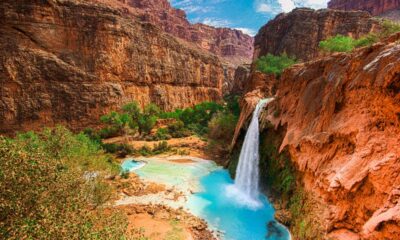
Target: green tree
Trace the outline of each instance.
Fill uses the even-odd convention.
[[[132,122],[133,122],[132,118],[129,114],[125,113],[120,114],[120,113],[114,112],[114,111],[110,113],[101,117],[101,121],[104,123],[109,124],[119,132],[121,132],[125,138],[126,143],[127,141],[127,135],[129,134],[131,126],[133,125]]]
[[[289,57],[285,52],[283,55],[277,56],[270,54],[268,54],[265,56],[260,57],[256,62],[257,69],[262,72],[272,74],[276,74],[274,75],[280,76],[284,69],[285,69],[291,66],[296,63],[296,59]]]
[[[132,120],[129,125],[131,129],[135,129],[134,130],[138,128],[138,121],[141,115],[141,110],[137,102],[135,101],[133,102],[132,102],[123,106],[122,109],[124,113],[128,114],[131,118]]]

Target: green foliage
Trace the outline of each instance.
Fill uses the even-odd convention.
[[[139,118],[138,123],[139,129],[139,133],[142,134],[149,134],[154,127],[157,121],[157,116],[153,115],[141,115]]]
[[[231,113],[222,113],[222,112],[217,114],[213,117],[209,123],[208,128],[209,128],[208,137],[211,139],[221,141],[227,143],[231,140],[232,140],[238,118],[233,114]]]
[[[370,46],[378,41],[379,41],[379,36],[373,33],[371,33],[367,35],[360,38],[356,40],[355,39],[354,46],[357,48],[361,47],[365,47]]]
[[[159,143],[154,145],[152,152],[153,155],[156,155],[164,153],[170,151],[171,149],[170,147],[166,141],[163,141]]]
[[[168,132],[172,137],[177,138],[187,137],[191,135],[191,132],[186,128],[184,123],[180,120],[177,120],[176,122],[169,125],[168,126],[167,131],[168,129]]]
[[[353,50],[355,46],[355,41],[353,38],[346,36],[341,35],[337,35],[333,37],[331,37],[319,43],[319,47],[324,51],[329,52],[349,52]]]
[[[228,95],[224,97],[225,103],[226,101],[226,105],[225,112],[227,112],[232,113],[234,116],[239,117],[240,115],[240,107],[239,102],[240,96],[236,95]]]
[[[169,133],[168,129],[164,128],[160,128],[158,129],[157,130],[157,131],[155,135],[155,140],[166,140],[171,139],[171,135]]]
[[[260,71],[265,73],[274,74],[278,76],[283,72],[283,70],[291,66],[296,63],[296,59],[289,57],[285,52],[283,55],[277,56],[270,54],[268,54],[265,56],[260,57],[256,62],[257,69]]]
[[[93,141],[84,134],[73,134],[63,127],[57,127],[53,129],[47,129],[39,133],[29,132],[20,134],[14,139],[0,137],[0,239],[126,239],[125,234],[127,223],[121,215],[109,214],[98,208],[90,209],[89,206],[97,206],[103,204],[110,196],[110,188],[100,181],[100,176],[93,180],[84,178],[86,173],[106,174],[119,172],[119,167],[115,169],[115,165],[108,156],[103,154],[98,143]]]
[[[386,19],[382,21],[381,24],[383,28],[382,33],[382,37],[386,37],[395,33],[400,32],[400,24],[396,22]]]
[[[119,144],[109,143],[111,144],[106,143],[104,144],[102,144],[102,148],[103,148],[105,152],[110,153],[118,155],[117,156],[122,158],[132,154],[134,153],[134,150],[130,145],[126,144]]]
[[[138,153],[143,156],[149,156],[158,155],[167,152],[171,151],[171,148],[166,141],[163,141],[153,145],[153,148],[152,148],[147,145],[141,146],[143,147],[139,149]]]
[[[145,156],[149,156],[153,155],[152,150],[148,145],[145,145],[141,147],[138,152],[139,152],[140,155]]]

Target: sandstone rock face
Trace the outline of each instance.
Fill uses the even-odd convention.
[[[285,136],[280,148],[288,150],[295,165],[300,174],[305,190],[317,197],[326,210],[320,217],[330,239],[366,239],[370,240],[381,239],[399,239],[400,233],[400,46],[398,34],[385,42],[347,54],[338,54],[311,62],[296,65],[284,72],[277,84],[276,101],[268,107],[266,118],[276,126],[285,126],[286,130]],[[247,107],[257,101],[251,93],[247,101]]]
[[[143,105],[152,102],[156,103],[166,110],[185,107],[204,101],[219,101],[222,95],[223,67],[217,57],[199,49],[184,44],[150,24],[127,18],[119,11],[102,5],[89,3],[88,1],[52,0],[32,1],[26,0],[10,1],[0,3],[0,121],[0,132],[8,132],[16,130],[36,129],[40,127],[63,123],[73,128],[83,128],[97,123],[99,116],[128,102],[135,100]]]
[[[173,8],[170,4],[168,0],[118,0],[121,2],[137,10],[135,12],[143,21],[147,21],[161,28],[166,32],[196,45],[201,48],[211,52],[225,59],[231,63],[238,65],[245,63],[250,63],[253,55],[253,38],[245,34],[238,30],[226,28],[217,28],[202,24],[191,24],[186,17],[186,13],[182,10]],[[99,0],[97,1],[110,2],[110,0]]]
[[[377,24],[367,12],[350,12],[334,10],[315,10],[304,8],[298,8],[287,14],[282,13],[262,27],[255,38],[255,45],[254,60],[269,53],[276,55],[285,53],[300,60],[306,61],[321,56],[318,45],[320,41],[324,40],[329,37],[334,36],[338,34],[351,36],[357,38],[370,32],[377,28]]]
[[[231,79],[231,81],[229,81],[225,82],[224,88],[224,92],[227,92],[234,95],[240,95],[243,93],[249,78],[250,74],[250,65],[241,65],[236,68],[231,67],[227,69],[226,70],[226,74],[229,76],[225,78],[227,79]]]
[[[383,14],[387,12],[400,9],[400,1],[396,0],[332,0],[328,3],[328,7],[332,9],[336,9],[349,11],[354,10],[360,10],[367,11],[373,15],[375,16]]]

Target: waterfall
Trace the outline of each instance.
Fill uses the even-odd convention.
[[[235,184],[229,187],[228,192],[242,203],[251,207],[257,208],[260,204],[259,199],[259,115],[264,107],[274,99],[272,98],[260,100],[255,109],[248,129],[245,138],[240,154],[239,161],[236,173]]]

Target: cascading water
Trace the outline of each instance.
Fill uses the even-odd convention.
[[[252,208],[258,208],[261,204],[259,200],[259,127],[259,115],[264,107],[274,99],[272,98],[260,100],[253,113],[252,119],[246,134],[244,142],[241,151],[238,165],[236,173],[235,184],[228,187],[228,193],[234,197],[240,202]]]

